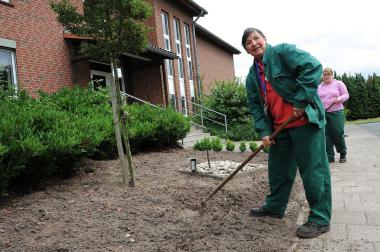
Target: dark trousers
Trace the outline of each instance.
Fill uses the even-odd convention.
[[[331,217],[331,186],[330,173],[325,146],[325,135],[324,128],[319,128],[311,124],[282,131],[275,139],[275,144],[270,147],[268,165],[270,192],[266,199],[264,207],[270,211],[280,215],[284,215],[291,192],[298,166],[300,175],[302,179],[307,200],[311,210],[308,219],[309,222],[316,223],[322,225],[329,224]]]
[[[326,147],[327,155],[329,160],[333,160],[335,155],[334,150],[334,145],[335,147],[337,152],[345,155],[347,152],[347,150],[344,137],[344,127],[345,119],[344,110],[338,110],[340,111],[330,112],[326,113],[326,122],[327,120],[325,136],[326,134]]]

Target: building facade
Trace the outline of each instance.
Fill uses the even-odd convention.
[[[206,10],[191,0],[146,0],[153,7],[153,14],[145,23],[152,29],[148,34],[148,45],[144,53],[137,55],[126,53],[122,54],[119,59],[119,83],[122,91],[139,99],[164,106],[172,106],[186,115],[191,111],[191,103],[201,92],[199,88],[198,73],[205,77],[206,83],[221,79],[225,80],[234,78],[233,54],[240,52],[194,22],[208,13]],[[109,85],[111,74],[110,64],[106,62],[100,62],[79,53],[79,45],[87,40],[65,32],[63,27],[56,21],[56,14],[51,10],[48,1],[42,0],[27,1],[17,0],[0,0],[0,85],[10,84],[20,90],[27,90],[32,96],[36,96],[39,90],[46,92],[54,92],[65,86],[82,85],[88,85],[92,80],[95,87]],[[70,0],[80,10],[82,6],[83,0]],[[206,84],[205,92],[209,92],[210,84]]]

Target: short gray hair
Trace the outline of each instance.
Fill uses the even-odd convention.
[[[265,39],[266,39],[266,37],[260,29],[254,28],[246,28],[243,33],[242,40],[242,45],[244,49],[246,49],[245,46],[246,41],[251,33],[256,32],[260,35]]]

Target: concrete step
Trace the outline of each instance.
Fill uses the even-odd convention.
[[[184,148],[192,148],[198,140],[211,137],[210,133],[205,133],[202,128],[196,125],[192,125],[191,128],[190,132],[183,140],[179,140],[178,143]]]

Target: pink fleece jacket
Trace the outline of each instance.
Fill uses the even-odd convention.
[[[326,112],[332,112],[336,111],[341,110],[344,108],[343,103],[349,99],[349,94],[345,85],[343,82],[335,79],[333,81],[329,83],[325,83],[323,82],[319,85],[318,90],[318,94],[320,97],[326,110]]]

